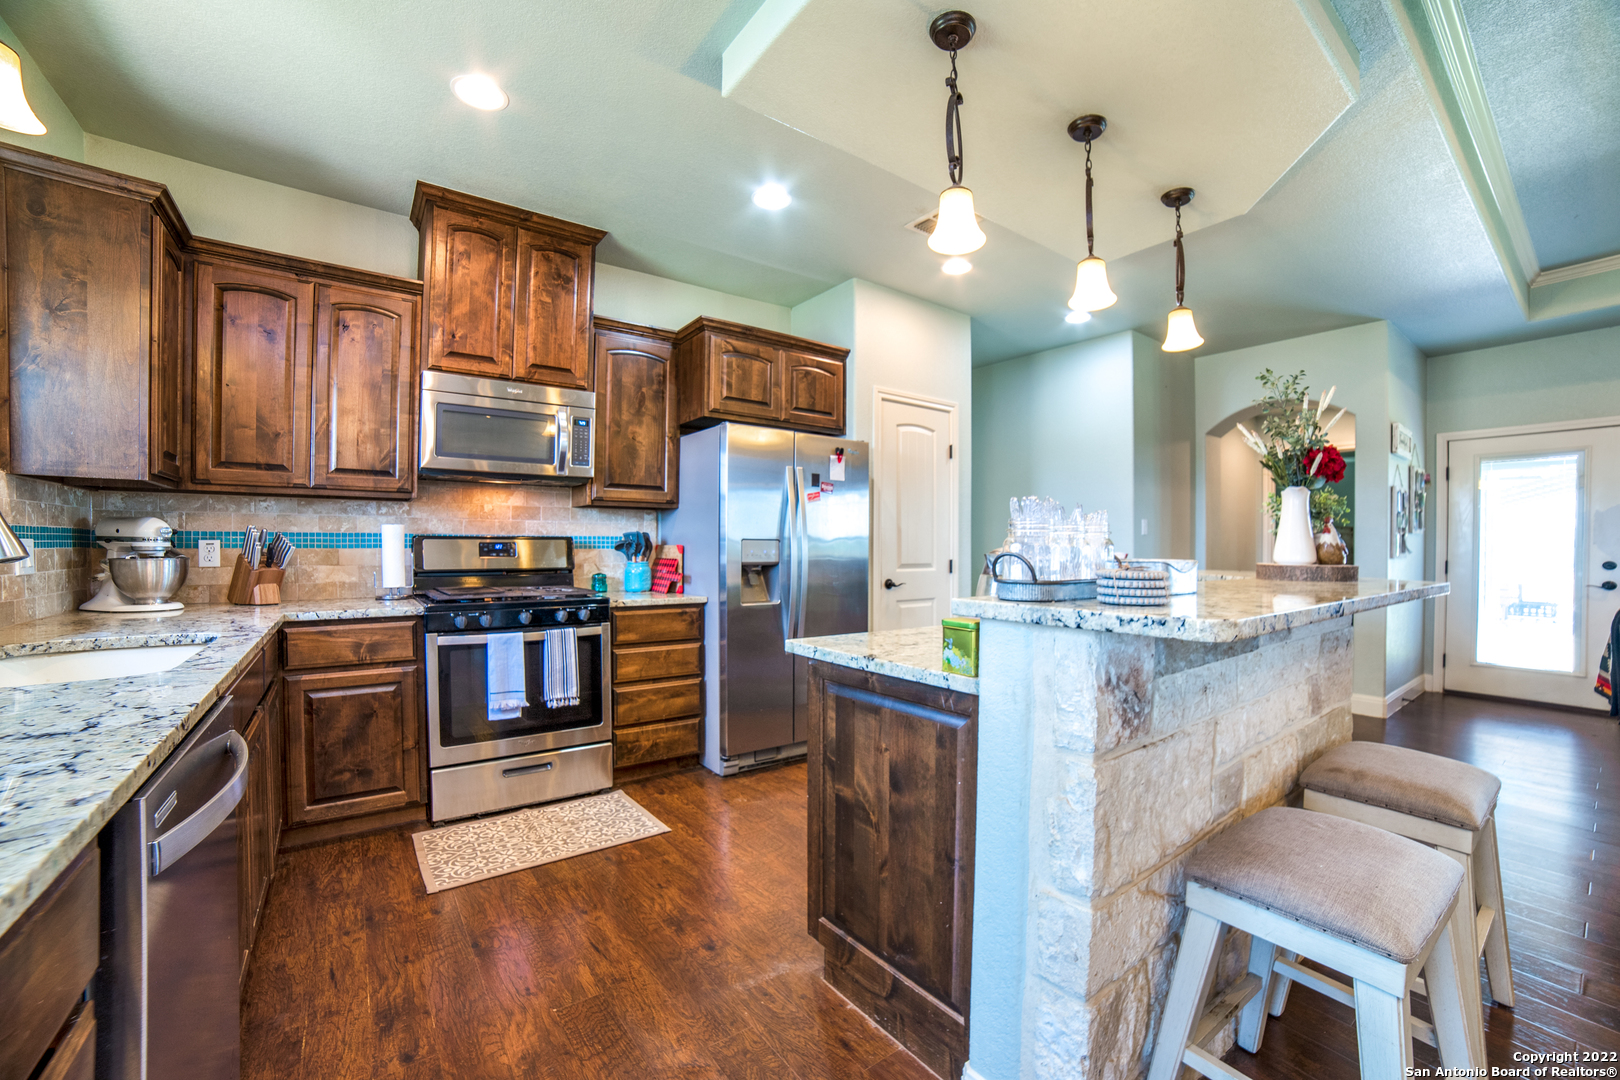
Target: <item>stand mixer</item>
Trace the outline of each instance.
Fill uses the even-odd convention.
[[[189,562],[170,547],[173,530],[166,522],[151,516],[138,518],[112,518],[100,520],[95,528],[95,540],[108,551],[102,569],[95,579],[103,583],[95,597],[80,606],[80,610],[122,613],[148,613],[183,609],[184,604],[170,599],[181,589],[186,579]]]

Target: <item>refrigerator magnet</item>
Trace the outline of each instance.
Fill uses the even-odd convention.
[[[822,481],[820,484],[820,492],[827,494],[831,494],[835,490],[833,481]]]
[[[831,481],[841,481],[845,479],[844,453],[841,449],[830,457],[829,473]]]

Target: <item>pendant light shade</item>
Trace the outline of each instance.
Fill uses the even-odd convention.
[[[957,52],[971,41],[976,29],[975,21],[967,12],[953,10],[944,13],[931,20],[928,33],[935,46],[950,54],[951,70],[945,81],[948,91],[945,124],[945,145],[950,186],[941,191],[935,227],[928,239],[929,249],[946,256],[962,256],[976,251],[985,244],[986,237],[978,223],[971,190],[962,185],[963,157],[963,140],[960,107],[965,100],[959,91],[956,64]]]
[[[29,551],[6,521],[3,515],[0,515],[0,564],[12,563],[24,560],[29,557]]]
[[[1116,303],[1118,298],[1109,285],[1106,272],[1106,262],[1094,254],[1093,207],[1093,184],[1091,154],[1092,144],[1107,129],[1106,117],[1095,114],[1086,114],[1070,122],[1067,129],[1071,138],[1085,145],[1085,213],[1088,256],[1078,263],[1075,288],[1068,302],[1069,308],[1075,311],[1092,312],[1102,310]]]
[[[1071,310],[1091,312],[1104,309],[1116,303],[1118,298],[1110,288],[1106,273],[1106,265],[1103,259],[1093,256],[1089,256],[1078,263],[1074,292],[1067,303]]]
[[[34,113],[27,100],[23,88],[19,53],[0,42],[0,127],[27,135],[44,135],[47,129]]]
[[[978,224],[971,189],[955,184],[941,192],[936,227],[929,236],[928,247],[941,254],[955,256],[973,253],[985,244],[986,236]]]
[[[1161,195],[1161,203],[1175,210],[1176,220],[1174,245],[1176,256],[1175,296],[1177,305],[1168,315],[1166,337],[1161,347],[1166,352],[1188,351],[1204,344],[1204,340],[1197,331],[1192,311],[1184,305],[1185,263],[1183,235],[1181,224],[1181,208],[1189,203],[1195,194],[1192,188],[1174,188]]]
[[[1184,306],[1178,306],[1170,311],[1167,324],[1167,331],[1162,350],[1168,352],[1179,352],[1196,348],[1204,344],[1204,340],[1197,331],[1192,310]]]

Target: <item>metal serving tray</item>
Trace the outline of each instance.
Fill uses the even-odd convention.
[[[1095,578],[1056,581],[1001,579],[996,568],[1003,559],[1012,557],[1024,564],[1033,579],[1037,577],[1031,563],[1018,552],[1002,552],[986,556],[986,565],[990,578],[995,584],[997,598],[1017,602],[1051,602],[1097,598],[1097,584]]]

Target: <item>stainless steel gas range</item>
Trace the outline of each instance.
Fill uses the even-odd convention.
[[[416,593],[425,606],[427,719],[429,730],[430,814],[435,821],[466,817],[603,790],[612,786],[612,741],[609,604],[605,597],[573,587],[573,545],[568,537],[474,536],[418,536],[413,540]]]

